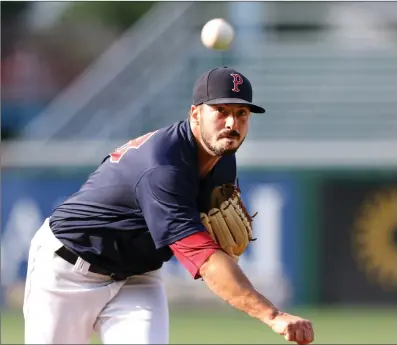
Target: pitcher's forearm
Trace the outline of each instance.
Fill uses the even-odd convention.
[[[217,251],[209,257],[200,269],[200,273],[203,279],[211,290],[235,308],[246,313],[251,316],[258,319],[263,322],[267,323],[275,317],[278,313],[277,308],[254,288],[239,266],[228,255],[221,251]]]

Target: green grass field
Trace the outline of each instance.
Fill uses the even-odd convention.
[[[288,344],[283,338],[273,333],[265,326],[259,322],[239,312],[210,311],[195,311],[190,308],[183,311],[171,308],[171,344],[227,344]],[[337,308],[310,310],[299,310],[291,311],[301,316],[309,318],[313,323],[316,338],[313,344],[397,344],[397,308],[346,308]],[[23,321],[21,312],[3,312],[1,320],[1,344],[23,344]],[[98,338],[94,335],[92,343],[100,344]]]

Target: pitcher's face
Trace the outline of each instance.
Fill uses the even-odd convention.
[[[220,156],[231,154],[236,152],[243,142],[247,134],[249,125],[250,111],[249,107],[243,105],[233,104],[208,105],[204,104],[198,109],[199,113],[198,117],[201,136],[203,143],[206,147],[213,155]]]

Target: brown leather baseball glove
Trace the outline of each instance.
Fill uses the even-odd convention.
[[[213,189],[211,193],[209,209],[208,213],[201,213],[201,219],[206,228],[216,243],[227,253],[237,260],[244,252],[247,249],[249,242],[254,240],[252,230],[252,221],[254,216],[249,215],[246,208],[243,203],[241,197],[241,193],[238,187],[232,184],[224,184]]]

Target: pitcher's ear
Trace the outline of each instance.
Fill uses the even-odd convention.
[[[192,105],[191,104],[190,113],[190,118],[193,123],[198,124],[199,124],[199,120],[200,106]]]

